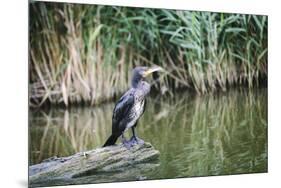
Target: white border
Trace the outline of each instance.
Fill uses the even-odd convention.
[[[265,0],[262,4],[258,3],[252,4],[257,1],[247,0],[248,1],[238,0],[233,1],[225,0],[186,0],[175,0],[168,2],[169,1],[153,0],[139,0],[141,1],[133,0],[62,0],[58,2],[71,2],[89,4],[115,5],[129,6],[134,7],[142,7],[159,8],[176,9],[195,10],[206,11],[225,12],[244,13],[246,12],[252,14],[268,14],[268,10],[265,8],[269,6],[268,5]],[[46,1],[57,2],[57,0],[48,0]]]
[[[280,125],[281,127],[280,119],[280,101],[281,95],[280,90],[281,86],[280,81],[281,70],[280,66],[281,42],[280,38],[281,32],[280,26],[281,21],[280,14],[281,8],[277,0],[237,0],[233,1],[227,0],[174,0],[172,1],[148,0],[72,0],[66,2],[86,3],[112,5],[119,5],[141,7],[163,8],[225,12],[231,12],[255,14],[264,14],[269,15],[269,85],[268,89],[269,113],[269,173],[265,174],[256,174],[225,176],[165,180],[146,181],[111,184],[98,184],[75,186],[71,187],[99,187],[103,188],[119,186],[140,188],[145,186],[174,187],[213,187],[217,188],[222,187],[280,187],[280,162],[281,158],[280,153]],[[1,47],[0,56],[1,67],[0,68],[0,101],[1,110],[0,145],[1,178],[0,187],[27,187],[27,107],[27,87],[28,89],[27,78],[28,73],[27,69],[28,61],[27,57],[28,27],[27,17],[28,13],[28,2],[23,0],[11,0],[1,2],[0,19],[0,43]]]

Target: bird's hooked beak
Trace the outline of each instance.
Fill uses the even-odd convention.
[[[164,71],[164,69],[158,66],[153,66],[155,67],[148,68],[145,72],[144,70],[143,77],[146,77],[152,73],[158,71]]]

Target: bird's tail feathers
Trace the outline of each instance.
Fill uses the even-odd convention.
[[[107,140],[103,146],[104,147],[114,145],[117,140],[119,136],[118,135],[114,135],[112,134]]]

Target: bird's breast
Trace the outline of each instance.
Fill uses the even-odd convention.
[[[139,100],[141,101],[136,101],[133,107],[130,112],[129,116],[131,120],[131,122],[130,120],[127,126],[127,128],[129,128],[133,126],[135,124],[142,114],[144,109],[144,100]]]
[[[143,111],[144,104],[144,100],[140,100],[142,101],[137,102],[134,107],[134,112],[135,110],[136,115],[141,115]]]

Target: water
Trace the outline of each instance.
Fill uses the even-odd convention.
[[[173,96],[163,97],[159,96],[148,99],[146,111],[139,123],[137,129],[138,136],[153,145],[160,153],[159,166],[154,170],[143,174],[144,179],[154,179],[201,176],[267,172],[267,89],[247,90],[243,89],[223,93],[201,96],[192,96],[185,93],[180,93]],[[68,110],[53,108],[46,111],[31,111],[30,116],[30,164],[36,164],[47,158],[54,156],[65,156],[102,146],[111,132],[111,119],[114,103],[109,103],[99,107],[91,108],[72,108]],[[127,137],[131,136],[131,131],[127,131]],[[121,179],[111,181],[123,181]]]

